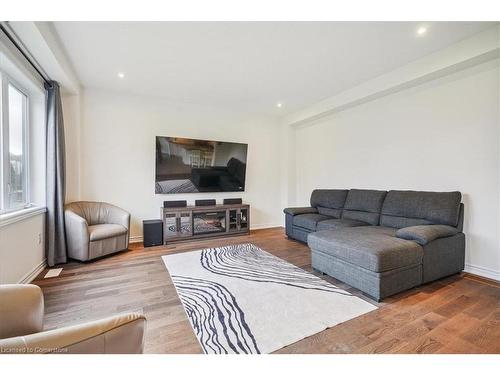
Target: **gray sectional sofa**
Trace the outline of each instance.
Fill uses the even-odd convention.
[[[310,207],[288,208],[284,209],[286,221],[286,234],[290,238],[307,243],[311,250],[312,264],[313,268],[355,287],[377,300],[434,280],[462,271],[464,267],[465,249],[465,236],[463,232],[463,206],[460,192],[379,191],[354,189],[348,190],[323,190],[312,191]]]

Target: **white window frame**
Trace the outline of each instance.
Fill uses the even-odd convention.
[[[31,206],[30,202],[29,169],[29,110],[30,106],[29,102],[30,98],[29,92],[4,71],[0,70],[1,91],[0,89],[1,108],[0,131],[0,139],[2,147],[2,154],[0,158],[2,165],[0,172],[0,215],[22,210]],[[15,207],[6,207],[9,200],[10,163],[9,150],[9,86],[13,86],[17,90],[26,97],[23,108],[23,151],[22,155],[23,175],[22,177],[24,186],[23,193],[23,203]]]

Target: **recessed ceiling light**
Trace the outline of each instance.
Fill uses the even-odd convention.
[[[277,108],[282,108],[283,104],[284,103],[278,102],[276,105]]]
[[[422,26],[417,29],[417,34],[418,36],[422,36],[427,33],[427,28],[424,26]]]
[[[123,72],[119,72],[118,75],[119,78],[122,79],[126,76],[125,75]]]

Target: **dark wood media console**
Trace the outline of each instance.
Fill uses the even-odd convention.
[[[171,208],[161,208],[161,215],[163,223],[163,238],[164,244],[177,241],[220,236],[240,235],[249,233],[250,223],[250,206],[246,204],[232,204],[228,205],[202,206],[173,207]]]

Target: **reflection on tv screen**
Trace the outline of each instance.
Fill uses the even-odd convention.
[[[156,174],[155,193],[160,194],[192,193],[203,192],[240,192],[245,190],[245,180],[247,153],[248,144],[228,142],[157,136],[156,141]]]

